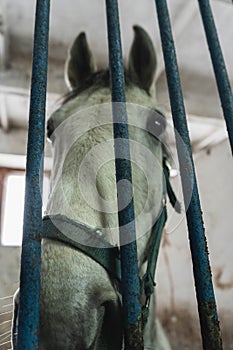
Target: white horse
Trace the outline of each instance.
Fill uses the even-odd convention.
[[[48,122],[48,136],[52,139],[54,154],[50,194],[47,207],[47,214],[52,217],[61,214],[80,223],[93,230],[98,227],[102,235],[101,242],[107,242],[113,245],[118,245],[118,219],[117,214],[113,134],[111,122],[111,96],[108,70],[96,72],[91,53],[86,40],[86,36],[83,32],[76,39],[70,51],[66,66],[67,79],[71,90],[65,97],[61,105],[52,115]],[[52,239],[43,239],[42,250],[42,263],[40,305],[40,325],[39,350],[123,350],[123,326],[121,300],[118,282],[106,271],[104,267],[79,249]],[[133,187],[136,215],[137,240],[140,274],[142,276],[146,267],[145,256],[152,229],[163,205],[163,147],[159,139],[164,131],[166,123],[163,117],[154,111],[158,109],[152,91],[156,67],[156,58],[153,45],[150,38],[142,28],[134,26],[135,36],[130,52],[128,69],[126,73],[126,91],[129,119],[129,132],[131,140]],[[155,297],[151,302],[149,318],[144,331],[144,349],[170,350],[170,346],[159,323],[155,318]],[[158,138],[146,131],[150,124],[157,129]]]

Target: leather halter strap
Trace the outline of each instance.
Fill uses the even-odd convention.
[[[71,219],[64,215],[57,214],[59,215],[48,215],[43,218],[43,231],[42,238],[53,239],[67,244],[81,251],[86,254],[105,268],[106,271],[115,279],[121,280],[120,255],[118,247],[115,247],[101,237],[101,231],[98,229],[94,229],[79,222]]]
[[[104,267],[111,277],[121,282],[121,270],[120,251],[118,247],[115,247],[105,240],[102,235],[101,229],[97,228],[92,228],[78,221],[70,219],[67,216],[58,214],[59,215],[48,215],[43,218],[43,229],[42,238],[53,239],[69,245],[83,252],[102,266]],[[149,246],[147,258],[147,270],[141,281],[141,295],[145,295],[146,299],[145,303],[142,307],[143,328],[148,320],[149,310],[150,298],[154,291],[155,284],[154,277],[162,234],[167,219],[166,200],[164,201],[164,205],[161,211],[160,215],[155,224],[149,241]],[[170,183],[170,170],[165,157],[163,160],[164,181],[163,186],[163,195],[165,199],[167,194],[172,205],[177,212],[181,213],[181,206],[176,197]]]

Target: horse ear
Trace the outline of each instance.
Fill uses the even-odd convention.
[[[68,58],[66,63],[65,74],[67,85],[72,89],[76,88],[84,83],[87,78],[95,71],[95,67],[92,54],[88,45],[85,33],[83,32],[78,35],[73,44],[70,50]]]
[[[130,51],[129,58],[129,64],[128,69],[131,80],[144,90],[149,93],[151,87],[154,80],[157,63],[155,51],[154,46],[149,36],[146,31],[139,26],[134,26],[134,40]]]

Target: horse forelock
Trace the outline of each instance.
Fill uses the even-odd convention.
[[[110,74],[109,69],[103,69],[91,74],[81,85],[65,94],[62,99],[61,101],[61,105],[63,105],[75,98],[80,94],[86,90],[96,91],[102,88],[109,88],[110,90]],[[138,86],[131,79],[128,71],[126,70],[125,69],[124,74],[126,88],[134,87]],[[149,95],[148,91],[147,94]]]

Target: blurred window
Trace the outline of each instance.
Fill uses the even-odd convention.
[[[2,168],[0,168],[0,194],[1,208],[0,212],[1,234],[1,245],[8,246],[20,246],[22,242],[23,223],[24,203],[25,181],[25,171],[21,170]],[[45,174],[44,178],[43,191],[43,210],[44,212],[47,200],[49,191],[49,175]]]

